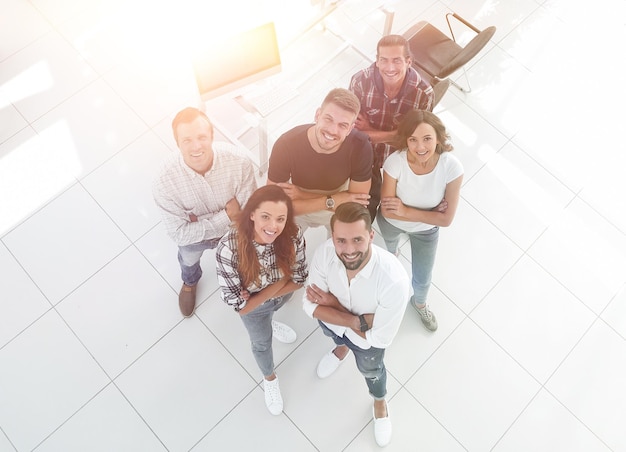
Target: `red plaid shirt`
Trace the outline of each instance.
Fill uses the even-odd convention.
[[[383,80],[375,63],[367,68],[360,71],[352,76],[350,84],[350,89],[359,99],[361,103],[361,112],[368,120],[371,127],[378,130],[387,131],[396,130],[404,114],[408,111],[415,109],[432,111],[434,98],[433,88],[424,80],[420,76],[414,68],[409,67],[401,89],[396,97],[389,99],[384,92]],[[374,162],[380,168],[388,155],[397,149],[387,143],[379,143],[374,146]]]

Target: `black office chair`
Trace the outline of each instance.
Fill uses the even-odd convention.
[[[447,13],[446,18],[452,39],[428,22],[420,21],[402,35],[408,40],[413,59],[413,64],[420,74],[426,74],[426,78],[436,91],[435,99],[438,103],[437,95],[441,98],[451,83],[463,92],[470,92],[471,88],[466,73],[467,89],[461,86],[448,77],[462,67],[465,73],[464,66],[481,51],[497,30],[495,26],[491,26],[481,31],[455,13]],[[450,15],[475,32],[476,36],[464,46],[459,45],[456,41],[450,22]],[[449,83],[436,87],[446,81]]]

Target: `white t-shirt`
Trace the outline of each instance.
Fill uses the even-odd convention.
[[[462,175],[464,171],[461,162],[449,152],[442,152],[435,167],[430,173],[422,175],[416,175],[411,169],[408,162],[406,150],[401,150],[390,155],[385,161],[383,167],[384,171],[397,180],[396,195],[405,205],[424,210],[428,210],[434,208],[442,201],[447,184]],[[389,223],[407,232],[416,232],[431,229],[433,225],[420,222],[415,222],[386,218]]]

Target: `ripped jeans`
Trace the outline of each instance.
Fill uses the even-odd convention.
[[[353,352],[358,370],[364,377],[370,393],[376,400],[384,399],[387,393],[386,386],[387,374],[383,359],[385,353],[385,349],[371,347],[368,349],[363,349],[353,344],[345,335],[341,337],[337,336],[333,331],[326,327],[323,322],[318,320],[323,333],[327,336],[333,339],[336,345],[345,345]]]

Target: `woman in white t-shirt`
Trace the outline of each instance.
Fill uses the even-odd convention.
[[[463,176],[463,167],[459,160],[449,152],[453,149],[444,125],[436,115],[428,111],[414,110],[406,113],[397,131],[402,149],[390,155],[383,165],[383,183],[381,193],[381,202],[377,221],[388,250],[398,255],[399,251],[397,247],[400,235],[404,233],[409,236],[411,246],[413,295],[410,301],[417,310],[425,327],[431,331],[436,331],[437,325],[436,318],[427,305],[426,300],[431,281],[438,240],[440,226],[449,226],[453,221],[458,204]]]

